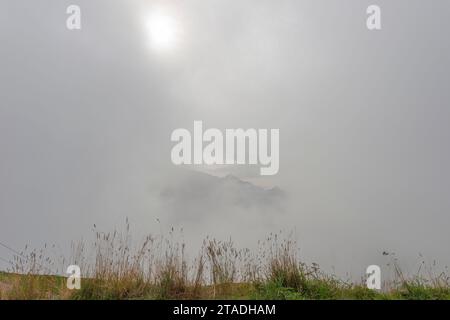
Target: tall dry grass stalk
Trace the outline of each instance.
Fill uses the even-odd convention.
[[[343,282],[322,272],[317,264],[307,265],[300,260],[296,243],[292,239],[292,235],[272,234],[259,244],[257,253],[246,249],[238,249],[231,240],[221,241],[207,237],[197,255],[192,259],[186,255],[186,244],[177,240],[173,229],[165,236],[148,236],[138,243],[133,242],[130,232],[130,227],[127,220],[125,231],[119,232],[103,233],[94,228],[95,239],[90,246],[83,241],[72,243],[72,254],[69,260],[59,257],[59,264],[46,256],[47,246],[42,250],[29,252],[25,250],[15,257],[9,274],[5,276],[0,273],[0,299],[59,299],[64,298],[85,299],[195,299],[256,297],[267,299],[310,298],[315,299],[352,298],[376,298],[381,296],[366,289],[361,285],[355,285]],[[450,297],[449,277],[442,273],[428,283],[421,279],[408,280],[395,263],[394,269],[399,280],[394,289],[398,297]],[[66,278],[61,276],[48,276],[49,273],[63,275],[66,264],[76,264],[82,269],[82,283],[81,290],[69,291],[66,287]],[[55,273],[48,270],[60,270]]]

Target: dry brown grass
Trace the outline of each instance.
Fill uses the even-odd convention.
[[[8,274],[0,274],[0,299],[220,299],[247,299],[251,298],[274,299],[339,299],[350,298],[357,299],[404,298],[444,299],[450,297],[449,278],[442,274],[433,278],[433,282],[428,283],[421,279],[408,280],[394,264],[400,280],[389,293],[378,293],[367,289],[363,286],[343,282],[321,272],[317,264],[306,265],[299,259],[297,246],[290,236],[283,237],[278,234],[272,234],[259,244],[259,249],[255,254],[247,249],[238,249],[231,240],[223,241],[207,238],[194,259],[187,258],[185,244],[175,240],[173,229],[167,236],[147,237],[137,244],[132,243],[128,221],[125,230],[121,232],[116,231],[109,233],[95,231],[95,240],[91,245],[81,242],[72,245],[72,255],[68,262],[79,265],[82,271],[82,283],[81,290],[67,290],[65,277],[48,275],[56,266],[69,264],[61,257],[60,265],[45,255],[47,247],[42,250],[29,252],[25,250],[16,256],[12,262],[13,267]],[[60,269],[61,275],[66,270]]]

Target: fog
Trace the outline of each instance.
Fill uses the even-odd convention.
[[[238,246],[251,248],[271,232],[291,232],[298,243],[301,257],[336,273],[358,278],[369,264],[386,265],[382,251],[394,252],[406,271],[413,272],[422,258],[442,266],[449,264],[450,222],[450,125],[450,41],[446,32],[450,29],[449,1],[343,1],[194,0],[184,1],[91,1],[7,0],[0,5],[0,241],[18,250],[27,245],[38,248],[45,243],[54,243],[65,253],[70,242],[91,236],[93,224],[105,231],[123,227],[128,216],[136,240],[147,233],[164,233],[172,227],[182,229],[183,238],[195,253],[205,235],[226,239],[231,237]],[[280,169],[278,175],[261,177],[251,165],[216,168],[177,167],[170,162],[171,132],[178,127],[192,130],[194,120],[201,120],[207,128],[280,128]],[[194,199],[191,190],[203,190],[185,176],[191,169],[200,169],[221,177],[231,174],[264,190],[277,186],[286,195],[275,203],[262,201],[258,192],[245,194],[246,205],[235,204],[235,194],[240,194],[239,183],[223,190],[223,199],[216,203],[200,191]],[[171,49],[153,50],[145,26],[148,15],[160,8],[178,24],[177,41]],[[376,2],[382,9],[382,31],[369,31],[366,27],[366,7]],[[75,3],[81,7],[82,30],[66,30],[66,7]],[[177,188],[169,204],[164,192],[169,188]],[[11,259],[11,253],[0,247],[0,258]]]

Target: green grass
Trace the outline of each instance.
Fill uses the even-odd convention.
[[[449,277],[444,274],[434,277],[423,278],[420,274],[410,278],[403,276],[395,261],[393,265],[396,277],[382,292],[367,289],[363,283],[349,283],[323,272],[317,264],[305,265],[297,255],[298,251],[294,241],[280,240],[277,235],[272,235],[261,243],[261,248],[256,254],[247,249],[237,249],[232,241],[219,241],[207,238],[199,252],[198,257],[192,260],[186,258],[185,245],[173,241],[173,236],[156,238],[148,237],[138,246],[131,245],[127,226],[127,233],[96,233],[96,239],[89,252],[83,242],[75,247],[71,262],[80,266],[83,273],[80,290],[70,290],[66,288],[66,277],[45,275],[46,271],[56,264],[41,251],[36,251],[16,257],[13,264],[15,267],[7,273],[0,271],[0,299],[67,299],[90,300],[131,299],[248,299],[291,300],[330,299],[343,300],[347,299],[368,300],[394,299],[399,300],[450,300]],[[68,265],[64,259],[62,265]]]
[[[60,299],[93,300],[142,299],[208,299],[263,300],[308,300],[313,299],[324,300],[387,300],[450,300],[450,288],[440,288],[411,283],[406,283],[388,292],[381,292],[368,289],[361,285],[349,285],[321,279],[308,280],[297,287],[287,287],[280,281],[272,281],[253,283],[239,283],[223,284],[218,286],[206,285],[199,287],[187,287],[175,289],[153,285],[139,281],[126,281],[122,280],[115,283],[104,283],[96,279],[82,279],[82,289],[72,291],[65,288],[66,278],[54,276],[43,276],[21,275],[0,273],[0,282],[10,286],[8,292],[3,292],[0,299]]]

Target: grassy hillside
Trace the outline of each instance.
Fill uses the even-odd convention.
[[[78,264],[82,271],[81,290],[67,290],[65,277],[47,275],[57,264],[45,254],[45,250],[21,253],[15,257],[10,272],[0,273],[0,299],[450,299],[449,277],[444,274],[426,277],[419,275],[406,279],[394,262],[394,268],[396,279],[384,285],[384,289],[380,292],[367,289],[364,284],[349,283],[322,272],[317,264],[307,265],[301,262],[296,253],[297,249],[295,243],[289,240],[280,240],[279,235],[272,235],[261,243],[261,248],[256,254],[247,249],[236,249],[231,241],[224,242],[206,238],[196,259],[186,259],[185,245],[163,237],[148,237],[138,246],[132,246],[127,228],[126,234],[97,232],[95,242],[88,248],[83,242],[73,247],[73,254],[70,264]],[[64,259],[60,265],[69,265]],[[65,270],[61,268],[58,274],[64,274]]]
[[[112,282],[108,282],[100,279],[82,279],[82,285],[81,290],[67,290],[66,285],[66,278],[55,276],[22,275],[3,273],[0,276],[0,299],[94,299],[98,300],[107,299],[247,299],[292,300],[317,299],[362,299],[366,300],[383,299],[414,299],[421,300],[450,299],[450,288],[429,286],[414,281],[406,283],[388,292],[379,292],[367,289],[362,285],[354,285],[342,284],[335,280],[319,279],[291,279],[289,275],[263,282],[233,283],[225,283],[214,285],[207,285],[193,286],[180,283],[175,279],[166,279],[162,282],[153,284],[137,279],[118,279]]]

